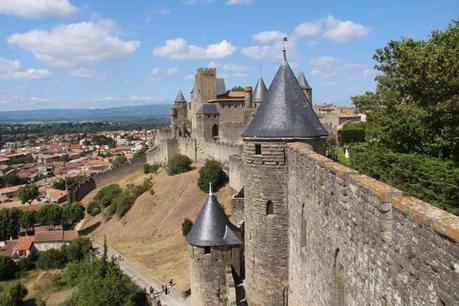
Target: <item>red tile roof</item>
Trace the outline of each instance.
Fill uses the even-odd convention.
[[[77,231],[67,231],[57,230],[55,231],[46,231],[36,232],[35,235],[35,240],[33,240],[37,242],[52,241],[70,241],[78,237],[79,236]]]
[[[24,251],[29,250],[32,245],[32,243],[34,240],[34,236],[23,236],[18,239],[15,248],[15,250],[20,251]]]

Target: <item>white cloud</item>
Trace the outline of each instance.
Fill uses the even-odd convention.
[[[149,80],[152,81],[159,81],[165,78],[166,77],[176,75],[179,70],[179,69],[175,67],[169,68],[163,71],[162,69],[155,67],[151,69],[149,75]]]
[[[280,59],[282,55],[283,44],[283,40],[273,40],[267,44],[255,45],[249,46],[242,48],[242,53],[252,58],[257,59],[271,58],[272,59]],[[286,47],[289,54],[296,53],[296,41],[295,37],[290,37],[286,43]]]
[[[339,43],[354,40],[366,36],[371,30],[370,28],[354,22],[352,21],[342,21],[337,19],[332,16],[329,16],[325,18],[324,17],[323,21],[326,27],[326,30],[323,35],[325,37]]]
[[[98,72],[92,69],[83,67],[79,67],[70,70],[69,73],[71,76],[81,78],[86,78],[93,79],[102,80],[106,78],[106,76],[104,75],[99,74]]]
[[[260,32],[253,35],[253,39],[258,42],[264,44],[264,43],[268,43],[272,41],[281,41],[286,35],[285,33],[277,31],[262,31],[264,32]]]
[[[337,59],[333,57],[329,56],[319,56],[321,57],[314,58],[310,60],[311,68],[312,66],[311,74],[328,78],[333,77],[360,78],[374,78],[376,75],[375,71],[367,65],[361,64],[350,64],[344,63]]]
[[[336,58],[329,56],[319,56],[321,57],[314,58],[310,60],[310,63],[312,67],[311,74],[314,75],[318,75],[327,76],[333,74],[339,62]]]
[[[51,74],[48,70],[44,69],[36,69],[32,68],[28,69],[22,69],[20,61],[14,60],[10,60],[0,57],[0,78],[7,79],[19,80],[26,79],[41,79],[46,77]]]
[[[69,17],[75,14],[77,10],[68,0],[0,0],[0,14],[14,15],[23,17],[32,18],[37,18],[53,16],[60,17]]]
[[[50,30],[40,30],[36,29],[25,33],[17,33],[8,37],[8,43],[28,50],[33,53],[36,58],[52,66],[67,67],[73,67],[81,63],[121,58],[135,51],[140,45],[140,41],[124,41],[114,34],[114,24],[109,20],[103,20],[99,22],[83,22],[65,25],[58,25]]]
[[[225,4],[228,5],[250,5],[254,3],[254,1],[252,0],[227,0]]]
[[[186,40],[182,38],[178,38],[165,41],[164,45],[153,49],[153,54],[157,56],[162,57],[179,60],[187,60],[210,59],[218,59],[226,57],[232,54],[236,49],[231,43],[226,40],[224,40],[216,44],[211,44],[205,47],[195,46],[197,45],[188,44]]]
[[[189,74],[191,75],[187,75],[183,78],[186,80],[190,81],[194,81],[195,77],[193,74]]]
[[[316,20],[312,22],[305,22],[298,25],[295,29],[295,33],[298,37],[311,36],[309,37],[322,35],[321,36],[339,43],[346,42],[360,38],[365,36],[371,31],[371,27],[366,27],[362,25],[349,20],[345,21],[340,20],[332,16],[329,16],[324,18]]]
[[[322,31],[322,27],[321,22],[305,22],[298,25],[295,29],[295,34],[300,37],[309,36],[315,36],[319,35]]]

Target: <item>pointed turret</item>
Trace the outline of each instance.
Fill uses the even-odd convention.
[[[237,230],[229,221],[223,209],[219,203],[215,195],[213,195],[210,187],[209,193],[199,214],[191,230],[187,236],[186,239],[189,244],[193,246],[205,247],[226,246],[233,246],[242,244],[240,233]]]
[[[177,95],[175,101],[175,103],[186,103],[186,99],[185,99],[183,94],[181,90],[177,93]]]
[[[312,89],[309,84],[303,72],[301,72],[298,76],[298,82],[302,90],[307,90]]]
[[[253,92],[253,96],[252,98],[254,103],[262,103],[266,96],[267,92],[268,91],[263,79],[263,78],[260,77]]]
[[[315,114],[310,104],[292,70],[287,61],[286,56],[284,51],[283,61],[277,72],[276,76],[271,84],[264,101],[260,106],[254,117],[250,122],[243,133],[243,137],[256,137],[277,138],[281,137],[302,139],[320,137],[329,135],[326,131]]]

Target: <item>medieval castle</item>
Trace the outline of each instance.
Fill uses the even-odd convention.
[[[181,153],[196,161],[216,159],[222,162],[228,170],[230,185],[234,192],[231,215],[227,216],[211,190],[186,240],[189,245],[192,303],[196,305],[459,305],[459,218],[412,197],[406,196],[395,188],[358,173],[325,157],[325,140],[328,134],[312,107],[312,90],[303,73],[296,78],[288,63],[284,50],[282,62],[268,90],[260,77],[254,89],[245,87],[243,92],[227,91],[223,79],[217,78],[215,69],[198,69],[189,104],[180,91],[171,110],[171,127],[157,136],[155,148],[147,155],[148,162],[165,162],[172,154]]]

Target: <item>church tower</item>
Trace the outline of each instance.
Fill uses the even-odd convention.
[[[277,72],[263,101],[243,133],[243,164],[246,175],[245,196],[245,252],[246,274],[245,284],[247,301],[250,306],[288,305],[288,243],[287,162],[286,147],[287,143],[298,141],[307,143],[319,153],[325,153],[324,145],[327,133],[313,111],[287,61],[284,48],[283,61]]]
[[[208,306],[223,305],[225,298],[225,288],[227,287],[225,275],[225,269],[233,264],[231,263],[239,259],[239,251],[238,247],[242,244],[241,236],[237,228],[230,223],[223,209],[218,202],[216,196],[212,194],[211,187],[209,193],[193,226],[186,239],[189,245],[190,265],[191,297],[193,306]],[[236,256],[236,259],[231,256]]]

